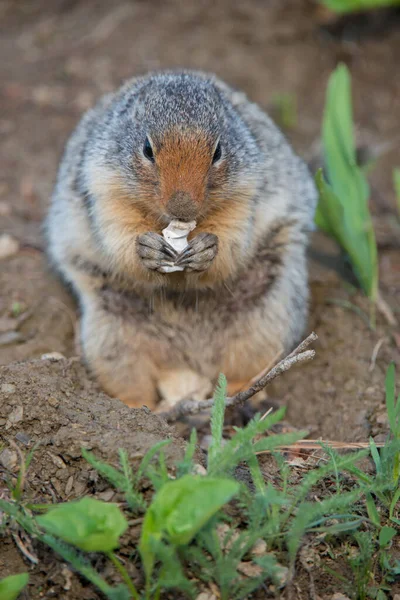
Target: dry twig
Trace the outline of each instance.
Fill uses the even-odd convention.
[[[15,533],[11,533],[15,543],[23,555],[32,563],[36,565],[39,561],[36,555],[35,555],[29,550],[28,549],[22,541],[19,535]]]
[[[279,446],[279,450],[283,451],[300,452],[307,452],[313,450],[324,450],[323,446],[339,451],[355,450],[368,449],[370,446],[369,442],[343,442],[337,441],[315,440],[307,440],[299,440],[298,442],[288,445]],[[376,442],[376,446],[379,448],[384,447],[385,443],[383,442]],[[268,454],[271,452],[269,450],[257,452],[257,454]]]
[[[259,392],[263,389],[284,372],[288,370],[294,365],[298,363],[307,362],[313,359],[315,355],[315,350],[306,350],[311,343],[317,340],[318,336],[313,332],[292,352],[256,381],[246,390],[241,391],[231,397],[227,397],[225,401],[225,406],[229,407],[242,404]],[[169,411],[159,414],[168,421],[175,421],[182,417],[197,414],[204,410],[210,409],[214,403],[214,398],[201,401],[195,401],[191,399],[187,399],[180,402]]]

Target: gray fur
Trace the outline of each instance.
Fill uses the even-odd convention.
[[[157,73],[131,80],[115,93],[105,97],[84,116],[67,144],[61,163],[46,226],[49,256],[55,268],[72,287],[80,301],[82,345],[88,364],[109,392],[134,405],[155,405],[158,385],[168,370],[188,369],[214,381],[221,370],[233,381],[251,378],[279,352],[288,350],[304,332],[307,314],[308,289],[305,252],[317,198],[312,179],[304,163],[293,152],[281,132],[259,107],[212,75],[183,71]],[[204,214],[211,211],[213,194],[217,194],[227,211],[242,202],[236,192],[245,184],[252,190],[246,219],[238,224],[228,252],[234,265],[230,272],[219,280],[206,280],[204,276],[221,247],[210,248],[195,237],[190,259],[183,262],[189,269],[181,278],[157,273],[152,264],[163,250],[161,242],[154,241],[154,254],[150,256],[140,243],[142,232],[129,236],[109,207],[106,219],[96,188],[97,179],[113,174],[133,204],[154,217],[158,235],[167,221],[157,204],[146,204],[141,195],[144,188],[158,190],[157,176],[142,168],[144,140],[148,135],[157,151],[170,133],[199,132],[212,148],[221,139],[223,176],[210,175]],[[132,265],[144,260],[139,278]],[[218,236],[218,221],[212,231]]]

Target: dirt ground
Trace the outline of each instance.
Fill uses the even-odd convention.
[[[352,72],[356,122],[360,141],[372,149],[384,150],[371,177],[372,205],[379,245],[381,294],[400,322],[400,228],[396,213],[392,177],[393,167],[400,166],[400,81],[397,62],[400,55],[400,11],[382,11],[373,16],[334,21],[311,0],[249,0],[241,2],[222,0],[160,1],[46,0],[1,0],[0,9],[0,234],[12,236],[9,256],[0,260],[0,366],[0,431],[7,442],[15,438],[22,447],[40,439],[45,443],[34,462],[29,487],[44,500],[79,496],[89,489],[101,494],[76,451],[82,440],[102,452],[124,446],[133,457],[167,435],[173,438],[171,459],[181,452],[183,444],[163,422],[144,411],[132,411],[101,393],[77,360],[40,360],[43,353],[58,352],[68,358],[75,357],[76,307],[73,300],[47,269],[40,226],[49,200],[62,147],[82,112],[102,94],[118,86],[126,77],[153,69],[182,66],[213,71],[226,81],[245,90],[248,95],[279,118],[275,103],[276,94],[289,93],[295,96],[298,114],[295,126],[286,132],[297,150],[311,161],[318,142],[327,78],[339,60],[347,63]],[[309,328],[319,335],[314,362],[292,370],[269,389],[269,404],[288,406],[287,423],[309,430],[310,437],[346,441],[365,441],[371,435],[379,441],[387,431],[384,407],[384,374],[391,359],[400,364],[400,326],[390,326],[379,312],[375,331],[369,329],[367,303],[358,291],[335,244],[316,232],[310,252],[310,276],[312,300]],[[56,573],[41,590],[30,589],[30,597],[97,598],[76,580],[67,592],[55,561],[46,556],[45,573]],[[0,576],[24,570],[24,560],[11,539],[0,548]],[[317,593],[326,598],[324,579],[315,582]],[[299,598],[309,598],[306,585]]]

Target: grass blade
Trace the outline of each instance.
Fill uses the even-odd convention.
[[[212,468],[221,449],[223,430],[225,407],[225,400],[227,388],[227,382],[224,375],[220,374],[214,394],[214,404],[212,408],[211,419],[211,429],[212,441],[208,453],[208,464],[209,468]]]

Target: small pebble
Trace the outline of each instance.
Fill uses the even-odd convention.
[[[110,501],[113,497],[115,493],[115,492],[113,489],[109,488],[99,494],[98,493],[98,498],[106,502]]]
[[[65,494],[68,496],[72,490],[73,485],[74,481],[74,479],[72,475],[71,475],[68,480],[65,489]]]
[[[65,469],[66,468],[66,464],[65,463],[61,457],[50,452],[48,452],[48,454],[53,462],[57,467],[61,469]]]
[[[16,437],[17,440],[25,445],[29,445],[30,441],[31,441],[29,436],[22,432],[18,432],[15,437]]]
[[[22,420],[23,416],[23,407],[21,406],[16,406],[11,412],[8,416],[8,421],[13,425],[17,423]]]
[[[201,592],[196,598],[196,600],[217,600],[217,597],[211,592]]]
[[[48,399],[48,403],[53,407],[58,407],[60,402],[56,398],[52,397],[49,397]]]
[[[205,467],[198,463],[197,463],[193,465],[193,469],[192,470],[193,474],[198,475],[206,475],[207,473]]]
[[[237,567],[237,570],[241,573],[250,578],[258,577],[262,575],[262,568],[260,565],[250,562],[240,562]]]
[[[258,556],[266,554],[267,549],[267,545],[265,541],[259,538],[251,550],[251,554],[257,556]]]
[[[2,234],[0,237],[0,260],[10,257],[14,255],[18,252],[19,248],[19,242],[12,236],[8,234]]]
[[[16,390],[16,386],[12,384],[10,384],[4,383],[6,384],[2,384],[0,390],[2,393],[9,394],[13,394]]]
[[[18,459],[17,453],[11,450],[6,448],[0,454],[0,464],[5,468],[9,470],[11,470],[17,465]]]
[[[49,352],[51,353],[46,353],[40,356],[42,360],[47,360],[55,362],[65,359],[65,356],[62,354],[58,352]]]

